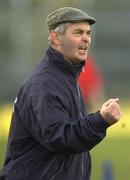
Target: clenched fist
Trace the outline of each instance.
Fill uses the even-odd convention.
[[[107,123],[111,125],[119,121],[121,114],[121,112],[119,104],[119,99],[117,98],[115,99],[110,99],[103,104],[100,110],[100,113],[101,115]]]

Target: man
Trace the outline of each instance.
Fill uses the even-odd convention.
[[[47,23],[50,34],[49,39],[49,47],[42,61],[35,69],[27,81],[23,84],[18,93],[14,106],[8,144],[8,147],[4,167],[0,175],[1,179],[14,180],[89,180],[91,171],[91,161],[89,151],[94,147],[105,137],[107,128],[118,121],[120,117],[120,108],[118,103],[119,99],[111,99],[102,105],[101,109],[95,113],[91,114],[87,114],[77,81],[78,76],[85,62],[91,41],[91,32],[90,25],[95,23],[95,19],[89,16],[81,10],[69,7],[65,7],[55,11],[48,15],[47,19]]]

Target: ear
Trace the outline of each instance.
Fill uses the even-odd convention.
[[[50,35],[51,35],[51,38],[54,44],[58,46],[60,42],[59,41],[59,37],[57,33],[58,32],[52,31]]]

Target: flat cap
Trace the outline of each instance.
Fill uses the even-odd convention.
[[[91,25],[95,23],[96,21],[97,20],[93,18],[83,11],[79,9],[71,7],[64,7],[54,11],[48,15],[46,21],[48,28],[48,29],[50,32],[55,29],[58,25],[65,23],[70,23],[83,22],[87,22]]]

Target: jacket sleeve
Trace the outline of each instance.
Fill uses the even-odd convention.
[[[34,95],[35,94],[33,94],[30,101],[28,102],[32,102],[28,105],[28,107],[24,112],[24,123],[26,127],[32,135],[39,143],[50,151],[53,152],[63,154],[67,154],[78,153],[88,151],[91,149],[102,140],[105,136],[108,125],[105,121],[101,116],[99,112],[87,115],[84,119],[77,119],[72,122],[71,123],[67,107],[61,96],[57,95],[53,90],[50,90],[46,88],[44,88],[44,93],[39,91]]]

